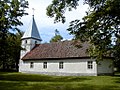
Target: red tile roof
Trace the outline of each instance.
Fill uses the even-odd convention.
[[[88,49],[89,45],[86,43],[81,44],[82,46],[83,47],[79,48],[75,46],[77,44],[72,41],[64,41],[62,42],[56,42],[50,43],[40,44],[38,45],[24,56],[22,59],[23,60],[32,60],[33,58],[33,60],[37,59],[35,60],[40,59],[48,59],[48,58],[50,59],[55,58],[53,59],[58,58],[58,59],[61,58],[75,58],[84,57],[88,57],[90,56],[86,53],[86,49]]]

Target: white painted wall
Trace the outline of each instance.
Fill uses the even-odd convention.
[[[24,39],[22,41],[21,47],[22,45],[22,48],[25,48],[25,50],[21,50],[21,58],[28,52],[35,46],[35,42],[36,40],[38,45],[39,43],[40,45],[41,41],[35,39]],[[27,44],[26,41],[26,40],[27,40]]]
[[[35,42],[36,40],[38,45],[39,43],[40,45],[41,41],[34,39],[30,38],[30,39],[24,39],[22,41],[21,47],[25,49],[26,50],[21,50],[19,64],[19,71],[20,73],[23,67],[24,67],[24,63],[21,59],[24,55],[25,57],[25,53],[26,54],[35,46]],[[27,44],[26,41],[26,40],[27,40]]]
[[[69,59],[65,60],[35,60],[31,61],[33,60],[28,61],[24,61],[22,65],[20,66],[23,68],[20,68],[21,73],[22,72],[35,72],[44,73],[42,72],[46,73],[44,72],[48,73],[46,72],[53,73],[68,73],[73,74],[71,73],[85,75],[90,75],[88,74],[93,75],[97,75],[97,66],[95,60],[91,60],[93,61],[93,69],[88,69],[87,66],[87,61],[92,61],[89,59],[73,59],[75,60],[71,59],[67,60]],[[64,67],[63,69],[59,69],[59,62],[64,62]],[[44,69],[43,66],[43,62],[47,62],[47,69]],[[34,62],[34,68],[30,68],[30,62]]]

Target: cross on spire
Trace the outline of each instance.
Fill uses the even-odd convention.
[[[33,16],[34,16],[34,12],[35,10],[36,9],[32,8],[33,12]]]

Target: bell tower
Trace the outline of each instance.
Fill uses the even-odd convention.
[[[34,17],[34,14],[32,17],[32,21],[30,27],[29,25],[29,29],[26,30],[21,40],[22,40],[22,44],[21,44],[23,49],[25,49],[21,51],[21,58],[28,52],[37,44],[40,44],[41,42],[42,41],[40,36],[38,30]]]
[[[21,45],[23,49],[22,51],[21,49],[21,52],[19,64],[19,72],[21,72],[23,67],[22,68],[23,64],[23,61],[21,60],[23,56],[24,56],[29,52],[30,52],[33,47],[37,44],[40,44],[42,40],[39,34],[38,30],[34,17],[34,15],[32,15],[32,21],[29,27],[25,32],[22,38],[21,39]]]

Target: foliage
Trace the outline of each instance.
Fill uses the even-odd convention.
[[[115,77],[109,76],[96,76],[98,77],[94,76],[79,76],[81,77],[75,76],[55,76],[39,75],[28,74],[14,73],[7,73],[3,72],[5,73],[0,72],[0,85],[1,83],[0,88],[2,90],[82,90],[80,89],[86,90],[90,89],[91,90],[119,90],[120,86],[119,83],[120,85],[120,77],[114,76]]]
[[[13,69],[18,71],[18,65],[20,56],[21,44],[21,40],[22,34],[18,33],[14,34],[16,35],[12,34],[8,34],[5,42],[6,42],[5,48],[6,47],[5,51],[6,53],[5,52],[6,60],[2,61],[2,63],[0,65],[1,67],[3,65],[3,61],[4,63],[5,69],[9,70],[13,70]]]
[[[118,71],[120,72],[120,38],[116,40],[116,45],[114,46],[115,50],[114,52],[115,60],[115,67],[118,67]]]
[[[52,38],[51,38],[50,42],[57,42],[62,40],[63,38],[59,33],[59,32],[56,28],[55,32],[55,36]]]
[[[9,56],[7,60],[7,64],[9,64],[9,66],[13,66],[10,68],[14,68],[17,72],[18,71],[18,67],[20,56],[20,52],[22,48],[21,47],[21,41],[22,33],[16,33],[16,34],[14,37],[13,35],[8,37],[7,40],[7,42],[10,42],[8,44],[10,45],[8,46],[9,48],[8,52]],[[8,60],[11,62],[10,64],[8,61]]]
[[[93,58],[101,59],[105,56],[106,56],[110,55],[114,53],[114,56],[116,53],[116,55],[120,53],[120,51],[117,49],[120,49],[120,46],[115,44],[117,43],[116,40],[114,45],[112,39],[113,35],[115,37],[113,38],[119,39],[120,37],[120,11],[119,13],[120,7],[120,0],[84,0],[84,4],[88,4],[89,5],[89,9],[86,13],[86,16],[83,17],[81,22],[79,19],[77,20],[72,21],[69,26],[68,31],[70,31],[70,35],[71,34],[75,35],[75,39],[79,39],[83,42],[90,42],[91,46],[89,50],[91,56],[95,57]],[[47,15],[51,17],[55,17],[55,22],[62,21],[64,24],[64,18],[65,20],[64,14],[67,8],[74,8],[76,9],[78,5],[78,1],[80,0],[64,0],[66,1],[60,0],[54,0],[51,2],[53,3],[49,5],[47,9]]]
[[[19,19],[24,15],[27,15],[27,13],[25,13],[25,8],[28,8],[28,2],[24,0],[1,0],[0,3],[0,8],[1,6],[0,11],[0,28],[1,26],[0,30],[0,32],[1,30],[0,35],[3,35],[1,34],[9,31],[9,29],[13,29],[18,31],[18,28],[15,26],[22,25],[22,23]]]
[[[65,22],[65,18],[64,14],[67,8],[68,8],[70,12],[71,11],[73,7],[74,8],[76,9],[77,4],[78,6],[78,1],[80,0],[53,0],[52,3],[53,4],[50,4],[47,8],[47,13],[46,14],[51,17],[55,17],[55,22],[63,21],[61,22],[64,23]]]
[[[20,19],[23,15],[27,15],[27,13],[25,11],[26,8],[28,8],[28,2],[24,0],[1,0],[0,3],[0,64],[2,64],[4,70],[5,68],[5,62],[7,62],[9,55],[8,57],[9,43],[7,40],[8,39],[7,37],[10,32],[10,30],[15,30],[19,32],[21,31],[17,28],[18,25],[22,25],[22,21],[21,23]]]

